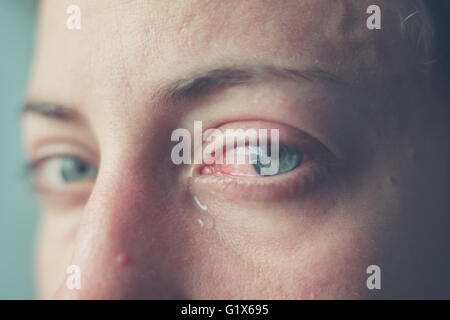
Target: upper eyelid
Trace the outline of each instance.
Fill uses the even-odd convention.
[[[96,166],[96,165],[86,160],[79,156],[66,154],[54,154],[56,155],[51,155],[42,157],[40,158],[29,160],[29,161],[25,163],[25,167],[24,169],[28,174],[32,174],[36,172],[40,166],[48,162],[49,161],[60,158],[74,158],[79,160],[92,166]]]
[[[43,139],[31,144],[30,149],[29,155],[30,161],[37,160],[51,156],[65,156],[63,155],[73,156],[79,158],[84,161],[96,165],[99,161],[99,156],[88,146],[75,140],[66,138],[62,139],[56,138],[51,138],[49,139]]]
[[[330,164],[337,162],[338,160],[337,156],[324,144],[320,140],[306,132],[297,128],[291,126],[291,125],[269,120],[250,119],[250,120],[229,121],[213,128],[206,128],[201,134],[211,129],[218,129],[222,131],[235,128],[235,129],[242,128],[244,131],[248,129],[254,129],[258,132],[259,129],[268,128],[267,137],[268,144],[271,141],[270,128],[279,129],[279,141],[297,148],[301,149],[309,154],[309,156],[316,156],[321,159],[326,160]],[[249,126],[249,123],[259,123],[264,125],[258,127],[253,127]],[[214,140],[212,141],[203,141],[203,146],[213,144]],[[227,142],[224,138],[223,141],[222,146],[227,146]],[[225,131],[222,137],[226,137]],[[242,123],[242,127],[238,126]]]

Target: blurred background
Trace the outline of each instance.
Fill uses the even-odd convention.
[[[36,20],[37,0],[0,0],[0,142],[1,151],[0,164],[0,299],[35,299],[33,284],[32,264],[33,260],[32,253],[37,217],[36,203],[31,194],[31,190],[24,169],[24,159],[21,146],[19,124],[21,106],[24,100],[24,93],[27,83],[27,78],[31,62],[33,47],[34,28]]]

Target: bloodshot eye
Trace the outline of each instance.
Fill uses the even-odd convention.
[[[305,157],[303,152],[295,148],[280,143],[278,150],[274,150],[269,143],[267,146],[248,146],[238,147],[228,151],[224,156],[224,161],[219,161],[203,168],[202,173],[207,174],[213,173],[223,175],[246,177],[264,177],[283,174],[293,170],[300,166],[304,161]],[[237,162],[236,159],[240,154],[245,160],[244,164]],[[272,152],[278,151],[278,157],[272,156]]]
[[[205,198],[211,196],[226,201],[239,202],[262,202],[279,201],[283,199],[292,199],[305,194],[326,182],[329,176],[338,166],[337,160],[334,155],[327,147],[314,137],[303,131],[284,124],[265,121],[238,121],[222,125],[207,134],[202,147],[202,162],[194,165],[187,171],[190,190]],[[256,134],[251,130],[257,130]]]

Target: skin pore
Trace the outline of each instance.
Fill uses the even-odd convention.
[[[366,29],[366,9],[373,1],[339,1],[317,0],[291,1],[207,1],[41,0],[37,44],[26,109],[23,117],[24,139],[42,209],[36,252],[36,276],[40,298],[153,299],[340,299],[386,297],[449,297],[448,216],[450,205],[446,192],[449,188],[448,112],[439,94],[428,87],[420,73],[412,46],[400,36],[399,12],[409,12],[405,1],[378,1],[383,11],[382,31]],[[237,126],[258,128],[275,127],[280,130],[280,141],[306,153],[309,160],[291,171],[274,177],[236,177],[224,179],[224,175],[199,174],[201,165],[174,165],[171,160],[171,132],[179,127],[193,130],[194,120],[202,120],[203,129]],[[73,164],[74,158],[87,167],[84,178],[68,183],[60,177],[61,166]],[[71,4],[81,6],[82,30],[67,30],[65,9]],[[366,267],[378,264],[382,273],[382,290],[368,291]],[[81,290],[69,290],[66,286],[66,269],[71,264],[81,268]],[[205,78],[219,84],[208,87],[188,86]],[[225,80],[220,74],[251,75],[236,81]]]

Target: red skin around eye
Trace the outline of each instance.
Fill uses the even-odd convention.
[[[323,159],[329,159],[329,152],[322,144],[304,132],[286,125],[272,122],[254,120],[256,121],[237,121],[220,126],[218,129],[225,133],[218,145],[213,145],[211,149],[209,143],[214,144],[216,140],[209,140],[205,145],[203,156],[203,164],[198,171],[201,175],[210,176],[215,175],[242,178],[241,180],[248,178],[261,178],[261,176],[250,161],[249,154],[255,155],[255,147],[245,146],[231,145],[225,138],[227,129],[237,129],[246,130],[250,129],[259,130],[267,130],[267,143],[270,145],[272,130],[279,130],[279,141],[282,141],[293,148],[303,152],[303,158],[301,164],[304,170],[313,167],[309,165],[310,155],[319,161]],[[245,155],[245,159],[244,163],[237,163],[237,155]],[[205,151],[207,145],[209,151]],[[303,169],[301,173],[306,173]]]
[[[217,164],[213,165],[213,172],[219,173],[225,175],[237,176],[258,177],[260,176],[254,168],[252,164]]]
[[[214,163],[210,165],[206,165],[202,170],[202,174],[219,174],[232,176],[249,177],[258,177],[260,176],[250,162],[248,154],[244,157],[245,163],[239,164],[237,162],[236,154],[240,152],[235,149],[224,153],[225,153],[222,157],[214,159]]]

